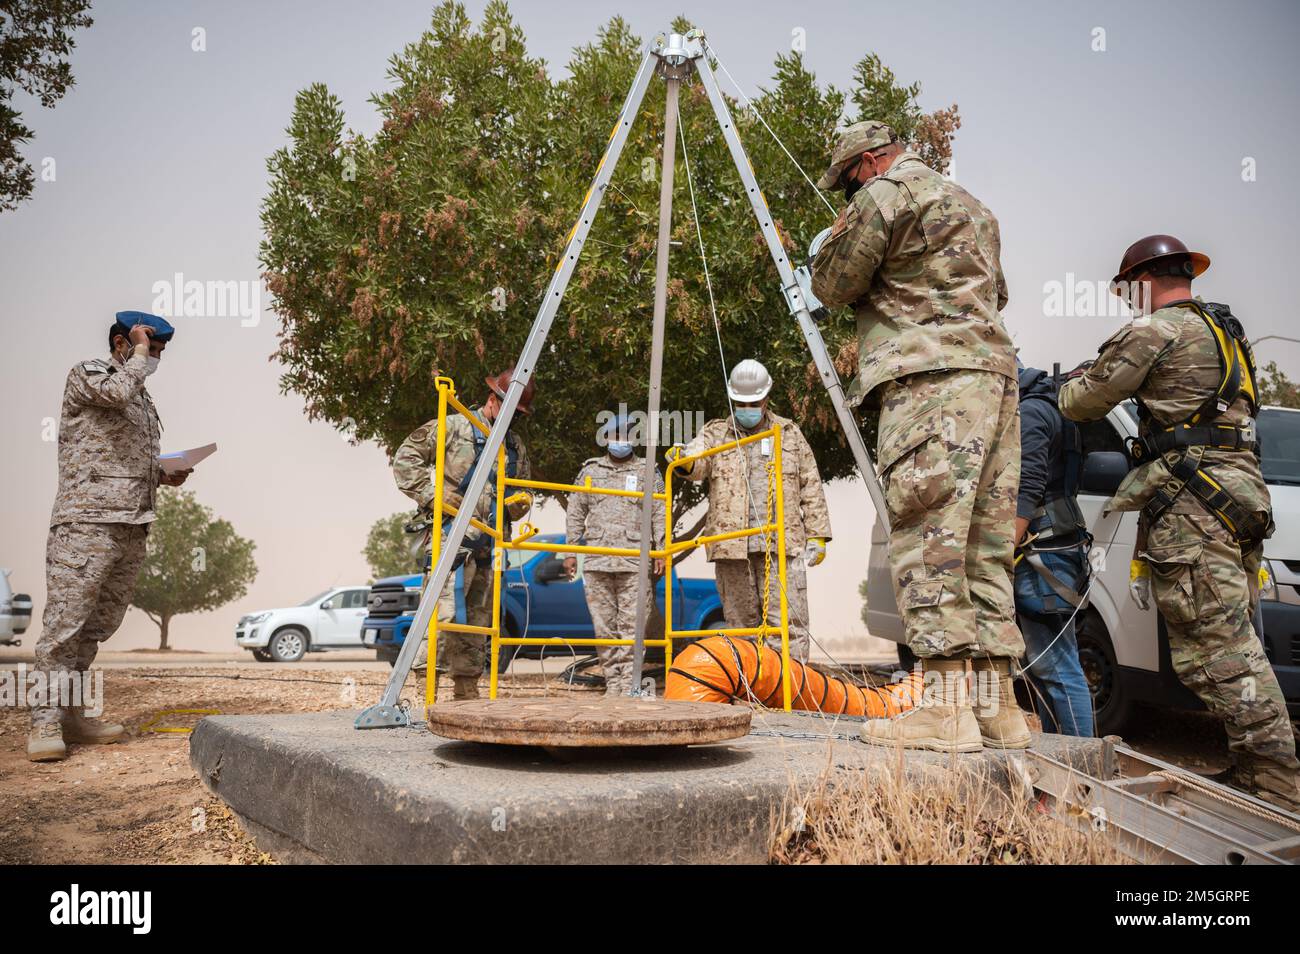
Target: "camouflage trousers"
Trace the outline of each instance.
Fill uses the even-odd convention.
[[[439,632],[436,662],[438,672],[459,676],[478,676],[483,673],[487,654],[487,637],[475,634]],[[486,627],[491,625],[493,576],[491,560],[480,563],[468,557],[462,564],[465,622],[470,625]],[[437,618],[439,623],[456,622],[456,574],[454,571],[447,579],[437,603]],[[412,668],[421,669],[427,667],[427,634],[421,634],[421,645]],[[428,574],[424,580],[424,587],[428,586]]]
[[[765,555],[759,552],[749,554],[747,559],[721,559],[714,561],[715,578],[726,622],[729,627],[757,628],[762,617],[762,608]],[[789,649],[791,658],[803,662],[807,661],[810,647],[809,618],[805,567],[802,553],[795,557],[786,557],[786,589],[789,632]],[[780,626],[780,579],[775,555],[773,555],[769,584],[767,625]],[[775,651],[781,653],[780,635],[768,635],[765,639],[766,644]]]
[[[1025,647],[1016,622],[1013,592],[1013,539],[1020,466],[1018,386],[1014,380],[990,371],[950,370],[915,374],[882,384],[877,454],[891,525],[889,559],[893,584],[909,648],[919,657],[965,657],[971,655],[1020,658]]]
[[[638,576],[636,572],[588,571],[583,574],[585,597],[592,620],[596,638],[614,638],[631,639],[635,636],[637,605]],[[629,646],[600,647],[598,652],[606,682],[606,693],[627,694],[632,688],[633,660],[633,647]]]
[[[42,631],[35,647],[35,668],[45,673],[86,671],[94,661],[100,644],[120,627],[130,602],[145,553],[148,524],[90,523],[64,523],[51,527],[47,540],[46,570],[47,592]],[[43,704],[32,709],[32,725],[53,724],[66,716],[63,708]]]
[[[1166,624],[1173,668],[1182,682],[1224,723],[1233,759],[1233,782],[1239,787],[1293,812],[1300,811],[1300,763],[1284,696],[1251,621],[1258,598],[1258,573],[1262,549],[1257,547],[1243,554],[1221,523],[1211,515],[1166,513],[1148,531],[1145,557],[1151,566],[1153,594]]]

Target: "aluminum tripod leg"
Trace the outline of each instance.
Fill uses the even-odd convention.
[[[640,558],[639,562],[631,695],[642,695],[641,683],[644,657],[644,633],[651,596],[649,555],[653,534],[653,520],[657,449],[659,433],[660,386],[662,377],[663,347],[671,225],[672,198],[680,80],[675,72],[666,79],[666,99],[657,248],[656,275],[653,314],[651,363],[648,402],[648,430],[643,467]]]
[[[486,485],[523,390],[531,376],[579,256],[649,84],[658,59],[654,51],[647,51],[629,92],[565,248],[516,364],[514,375],[463,496],[464,501],[452,523],[380,702],[362,711],[354,722],[358,729],[409,724],[409,716],[399,707],[400,695],[422,640],[426,637],[441,591],[447,579],[477,503]],[[440,515],[435,515],[433,533],[440,532]],[[426,678],[437,678],[436,672],[429,672]]]
[[[852,411],[847,405],[842,386],[821,335],[805,303],[787,255],[747,155],[736,131],[730,110],[719,88],[706,53],[696,60],[695,65],[710,101],[781,280],[782,288],[791,311],[795,315],[817,368],[875,508],[877,517],[887,533],[890,529],[886,504],[871,457]]]

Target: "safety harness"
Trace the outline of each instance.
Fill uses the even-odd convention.
[[[485,447],[487,436],[477,428],[471,428],[475,449],[473,461],[459,482],[454,492],[464,506],[464,497]],[[488,559],[494,546],[494,541],[492,537],[481,532],[471,537],[474,529],[470,527],[465,536],[463,546],[480,562]],[[516,478],[519,455],[518,448],[518,440],[513,433],[507,432],[505,441],[506,449],[506,477]],[[511,521],[508,512],[503,515],[503,532],[509,538],[511,531]],[[445,535],[452,521],[451,515],[444,515],[442,526],[442,530]],[[494,500],[496,489],[495,481],[490,481],[488,486]],[[463,561],[463,557],[458,557],[457,563]]]
[[[1243,547],[1252,547],[1267,536],[1272,524],[1271,514],[1247,511],[1201,466],[1205,452],[1210,449],[1253,453],[1258,459],[1259,445],[1254,420],[1258,412],[1255,360],[1243,327],[1227,305],[1187,299],[1170,304],[1192,306],[1214,336],[1220,364],[1220,384],[1190,417],[1161,429],[1144,402],[1136,400],[1144,436],[1127,440],[1127,450],[1135,467],[1142,467],[1164,457],[1170,471],[1170,479],[1156,491],[1142,510],[1149,528],[1169,509],[1183,489],[1192,492]],[[1228,410],[1242,394],[1247,398],[1251,421],[1243,426],[1215,423],[1215,419]]]
[[[1041,400],[1048,404],[1062,424],[1061,440],[1064,469],[1062,492],[1048,496],[1029,518],[1031,527],[1046,516],[1049,526],[1023,542],[1019,554],[1039,575],[1058,597],[1073,609],[1079,609],[1086,600],[1082,595],[1088,567],[1084,561],[1084,577],[1077,586],[1070,585],[1048,567],[1041,554],[1067,552],[1091,545],[1092,537],[1077,502],[1083,459],[1081,435],[1077,426],[1060,414],[1054,396],[1041,393],[1026,394],[1024,400]],[[1054,381],[1059,385],[1059,379],[1054,375]]]

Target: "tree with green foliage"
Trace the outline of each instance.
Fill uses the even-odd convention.
[[[397,512],[388,517],[377,520],[371,527],[363,550],[374,579],[378,579],[420,572],[420,556],[412,551],[412,535],[405,532],[404,526],[417,515],[413,512]]]
[[[34,134],[11,103],[18,89],[37,99],[42,107],[52,108],[75,83],[68,58],[75,46],[73,31],[90,27],[94,21],[86,14],[91,0],[0,0],[0,211],[12,210],[22,201],[30,197],[34,182],[34,171],[19,153],[19,145],[30,140]]]
[[[260,255],[280,323],[281,389],[303,396],[307,413],[393,450],[416,426],[434,417],[434,376],[452,375],[464,400],[475,404],[485,396],[484,376],[511,364],[520,351],[647,45],[617,16],[571,54],[565,74],[552,79],[544,61],[532,56],[504,1],[492,0],[476,29],[458,2],[438,5],[428,30],[389,62],[390,88],[372,98],[383,125],[372,137],[347,130],[340,100],[320,83],[299,92],[284,147],[271,155]],[[853,459],[778,284],[778,278],[699,78],[691,78],[681,92],[663,387],[663,409],[708,419],[728,412],[723,380],[730,366],[746,356],[763,361],[774,375],[773,408],[798,420],[828,480],[853,473]],[[537,367],[535,413],[519,424],[538,478],[568,482],[593,452],[599,411],[646,406],[665,84],[653,81]],[[901,87],[875,55],[862,58],[850,93],[819,84],[799,53],[776,55],[773,80],[734,118],[789,254],[797,261],[833,216],[757,119],[760,114],[814,179],[826,166],[837,126],[862,118],[884,115],[940,169],[948,162],[957,108],[926,116],[917,105],[918,85]],[[841,375],[855,374],[857,345],[852,322],[843,312],[823,332]],[[720,324],[715,332],[688,192],[688,159]]]
[[[181,614],[212,610],[244,596],[258,572],[253,556],[256,544],[236,534],[230,522],[216,518],[209,508],[199,503],[191,491],[159,488],[155,518],[148,536],[146,556],[131,603],[144,612],[160,629],[160,650],[169,650],[169,628],[172,618]]]
[[[1275,361],[1271,361],[1260,371],[1256,382],[1259,390],[1259,404],[1264,405],[1271,405],[1290,408],[1300,408],[1300,386],[1290,381],[1286,374],[1279,369]]]

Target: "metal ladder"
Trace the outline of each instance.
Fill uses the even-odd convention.
[[[1294,864],[1300,860],[1300,818],[1249,795],[1131,749],[1109,737],[1103,740],[1101,778],[1089,776],[1066,764],[1031,750],[1024,753],[1022,782],[1033,789],[1054,815],[1078,827],[1106,833],[1124,855],[1146,864]]]

